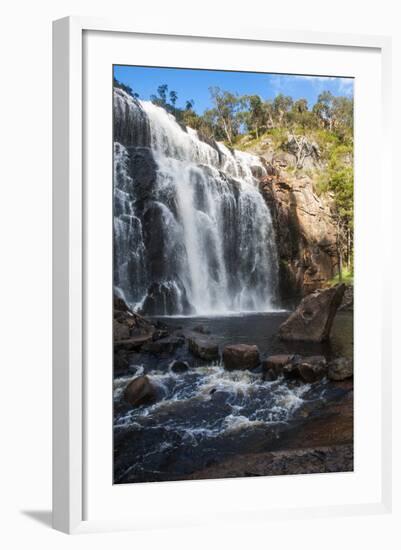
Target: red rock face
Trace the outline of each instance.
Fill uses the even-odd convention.
[[[299,176],[281,175],[279,170],[272,168],[271,174],[261,179],[261,188],[263,195],[271,210],[276,233],[278,253],[280,260],[280,287],[282,298],[287,299],[296,293],[305,295],[321,287],[337,273],[337,231],[329,200],[323,200],[315,194],[312,180],[304,175]]]

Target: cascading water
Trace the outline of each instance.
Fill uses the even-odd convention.
[[[115,179],[114,184],[114,244],[115,286],[128,303],[147,314],[155,315],[210,314],[226,314],[232,312],[272,310],[275,304],[277,281],[277,258],[274,232],[270,212],[258,188],[256,176],[265,175],[265,170],[259,158],[243,152],[230,150],[221,143],[203,141],[193,129],[181,127],[171,114],[149,102],[136,100],[120,89],[115,89],[114,98]]]

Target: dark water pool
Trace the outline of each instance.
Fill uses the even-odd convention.
[[[353,351],[353,312],[338,312],[334,320],[330,341],[322,344],[311,344],[303,342],[294,343],[281,341],[277,336],[278,328],[288,316],[290,312],[273,312],[221,317],[204,317],[158,318],[170,327],[186,329],[190,330],[196,327],[202,326],[212,334],[222,346],[233,343],[242,343],[257,344],[262,354],[271,354],[292,352],[302,354],[316,354],[321,353],[327,357],[340,356],[352,356]]]

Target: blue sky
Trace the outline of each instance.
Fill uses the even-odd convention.
[[[306,98],[310,107],[315,103],[318,95],[325,90],[329,90],[335,95],[344,95],[351,98],[353,94],[353,78],[348,78],[321,76],[301,76],[277,74],[186,69],[177,69],[146,67],[123,66],[115,65],[114,70],[114,76],[121,82],[130,86],[134,91],[138,93],[141,99],[148,100],[152,94],[156,93],[157,87],[161,84],[168,84],[170,90],[175,90],[178,94],[177,107],[183,107],[186,100],[191,99],[195,101],[194,109],[199,114],[211,107],[209,87],[216,86],[240,95],[251,94],[258,94],[264,99],[271,99],[280,93],[291,96],[295,100],[301,98]]]

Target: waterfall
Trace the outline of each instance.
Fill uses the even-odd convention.
[[[257,178],[265,174],[264,166],[258,157],[242,152],[228,149],[224,144],[202,139],[194,129],[182,127],[166,110],[149,102],[136,100],[120,89],[114,89],[114,277],[116,290],[135,308],[151,315],[191,314],[204,315],[248,311],[269,311],[275,306],[278,271],[274,230],[269,209],[259,191]]]

